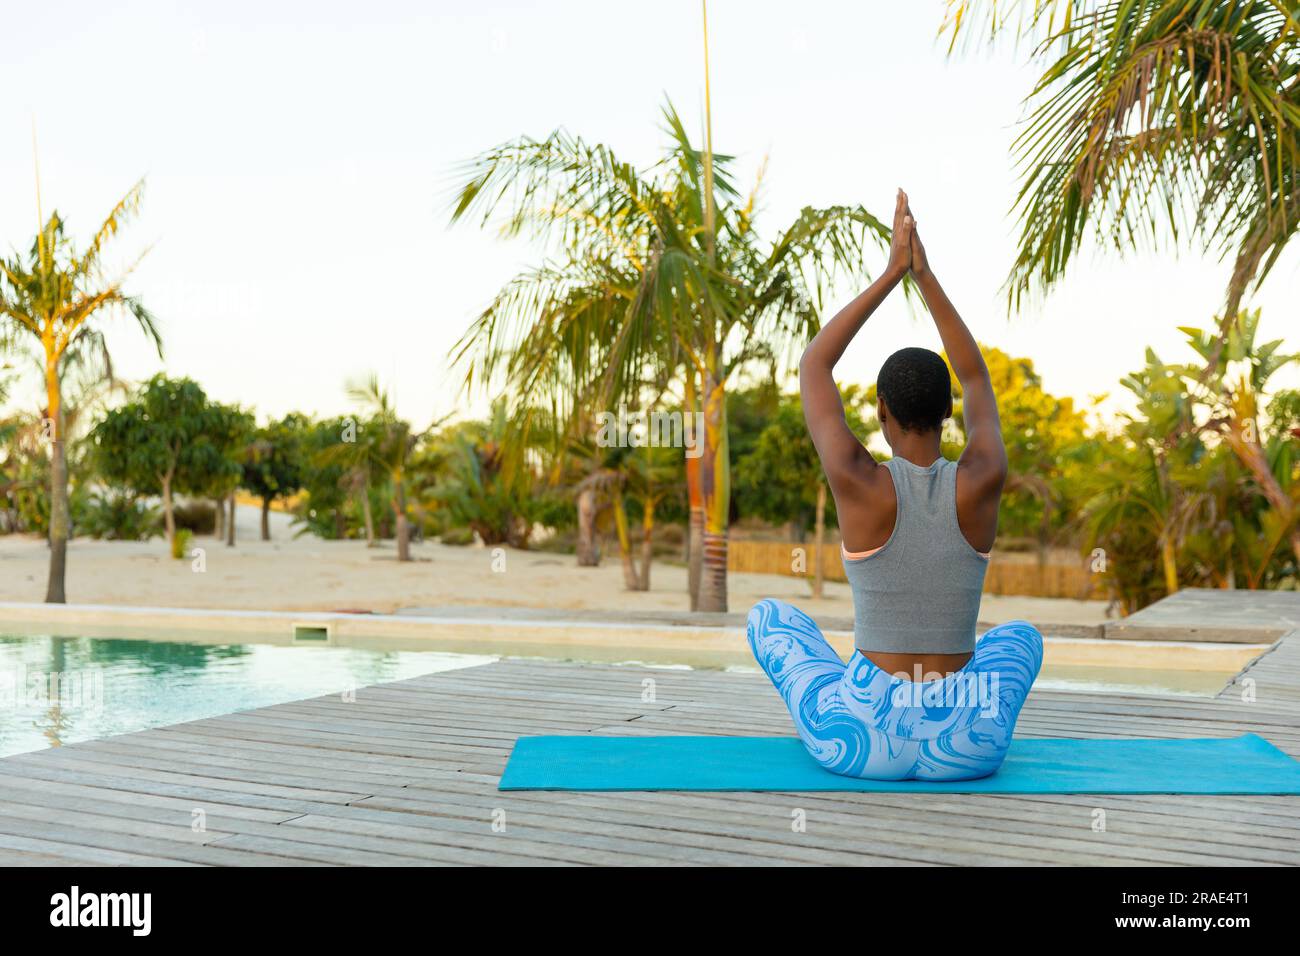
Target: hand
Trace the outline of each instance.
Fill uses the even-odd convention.
[[[887,272],[900,280],[913,266],[912,222],[906,194],[899,188],[896,198],[896,206],[894,214]]]
[[[919,237],[919,233],[916,227],[916,222],[908,205],[906,209],[906,220],[908,224],[908,230],[910,241],[910,268],[913,276],[919,279],[929,274],[930,270],[927,255]]]

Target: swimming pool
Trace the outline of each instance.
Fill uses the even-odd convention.
[[[384,651],[344,647],[276,646],[268,644],[206,644],[127,639],[25,636],[0,638],[0,757],[81,741],[335,693],[341,693],[364,686],[490,662],[494,656],[423,651]]]

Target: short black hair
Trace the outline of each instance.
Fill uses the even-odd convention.
[[[877,392],[900,427],[907,432],[927,432],[941,429],[945,418],[951,413],[952,387],[948,366],[940,355],[926,348],[910,347],[895,352],[883,364],[877,380]]]

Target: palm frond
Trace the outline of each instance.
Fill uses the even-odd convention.
[[[1194,243],[1234,262],[1234,274],[1226,296],[1231,314],[1250,285],[1266,276],[1300,222],[1300,33],[1294,3],[1278,0],[1042,0],[1015,2],[950,0],[947,27],[955,35],[982,21],[994,33],[1007,29],[1040,38],[1038,52],[1049,61],[1027,101],[1026,120],[1012,148],[1022,185],[1013,207],[1022,225],[1018,254],[1007,281],[1008,305],[1015,309],[1025,295],[1045,291],[1059,281],[1072,257],[1092,234],[1117,250]]]
[[[101,258],[105,246],[139,211],[143,198],[145,180],[142,178],[116,203],[97,231],[85,251],[74,259],[74,267],[76,274],[80,277],[89,279],[98,276],[101,265]]]

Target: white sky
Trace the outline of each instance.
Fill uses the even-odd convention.
[[[441,413],[481,411],[486,398],[462,399],[446,361],[451,345],[497,288],[536,254],[523,243],[507,245],[469,225],[447,228],[446,197],[453,165],[505,139],[566,127],[639,163],[655,160],[663,143],[659,110],[668,95],[694,131],[702,125],[700,5],[694,0],[523,3],[311,2],[193,4],[50,2],[8,10],[0,82],[9,104],[0,137],[0,248],[27,250],[36,227],[30,119],[37,125],[45,209],[58,208],[81,241],[138,176],[149,177],[144,212],[119,245],[125,254],[156,243],[130,285],[162,320],[169,374],[193,376],[215,397],[277,415],[293,409],[331,415],[348,409],[344,381],[372,370],[395,387],[399,409],[419,426]],[[1168,360],[1186,360],[1178,325],[1207,326],[1222,298],[1228,266],[1195,254],[1078,260],[1070,279],[1040,306],[1008,319],[1000,289],[1014,252],[1014,224],[1007,215],[1016,187],[1007,156],[1021,100],[1035,74],[1012,49],[947,58],[937,35],[943,0],[784,3],[716,0],[710,6],[715,148],[740,156],[740,185],[747,186],[764,155],[770,157],[761,227],[769,237],[804,205],[863,202],[883,217],[899,184],[908,189],[934,268],[980,340],[1033,358],[1050,391],[1079,396],[1111,391],[1152,345]],[[939,346],[928,321],[909,318],[900,300],[885,303],[839,367],[845,381],[871,382],[886,354],[907,344]],[[1264,309],[1263,334],[1300,347],[1292,326],[1299,287],[1293,249],[1253,301]],[[140,335],[123,319],[109,336],[120,373],[142,379],[160,367]]]

